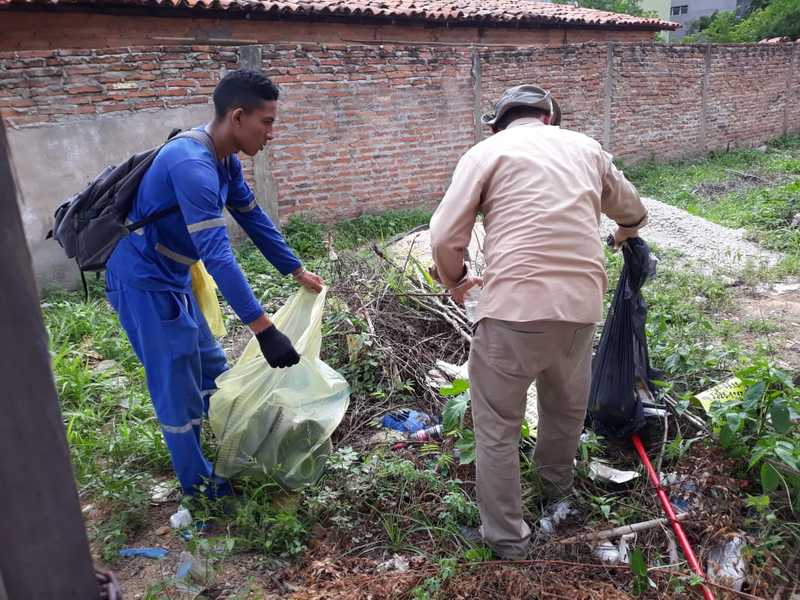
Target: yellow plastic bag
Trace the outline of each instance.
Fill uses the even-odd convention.
[[[322,337],[321,324],[327,288],[318,295],[301,288],[275,315],[273,320],[278,329],[290,338],[301,357],[300,363],[290,368],[273,369],[265,362],[256,338],[251,339],[237,363],[217,379],[218,390],[210,399],[210,424],[217,438],[219,447],[215,468],[217,474],[227,478],[244,475],[272,477],[287,488],[297,488],[314,483],[320,476],[332,448],[330,437],[343,418],[349,402],[350,389],[344,378],[319,358]]]
[[[192,289],[197,301],[213,335],[217,337],[223,337],[227,334],[216,291],[217,287],[212,277],[209,275],[202,262],[198,260],[191,266],[190,271],[192,282]]]

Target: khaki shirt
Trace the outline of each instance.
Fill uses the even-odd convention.
[[[601,212],[620,224],[639,228],[646,222],[647,212],[635,188],[612,163],[612,157],[594,140],[580,133],[543,124],[539,119],[525,118],[513,121],[506,129],[475,145],[462,156],[454,172],[452,182],[431,220],[430,227],[433,257],[443,283],[453,288],[464,275],[464,250],[468,245],[477,214],[482,212],[486,238],[484,244],[485,261],[484,286],[478,306],[476,320],[487,317],[518,322],[539,320],[593,323],[601,320],[604,294],[607,288],[603,248],[599,232]]]

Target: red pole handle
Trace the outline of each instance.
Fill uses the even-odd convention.
[[[676,535],[679,544],[691,568],[696,574],[705,579],[705,575],[682,527],[676,516],[667,494],[662,486],[658,475],[653,468],[646,451],[638,435],[634,434],[631,439],[635,449],[648,474],[649,479],[656,491],[659,499]],[[701,585],[705,600],[716,600],[712,591],[705,585]]]

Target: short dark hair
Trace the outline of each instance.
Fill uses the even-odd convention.
[[[513,121],[520,118],[532,117],[539,118],[550,114],[548,111],[538,108],[527,106],[517,106],[509,109],[502,117],[499,121],[492,126],[494,132],[502,131]]]
[[[224,117],[229,111],[238,108],[243,108],[245,112],[249,112],[258,107],[265,101],[276,101],[279,96],[279,88],[267,77],[260,71],[248,69],[240,69],[228,73],[220,80],[213,93],[213,100],[216,114],[218,118]]]

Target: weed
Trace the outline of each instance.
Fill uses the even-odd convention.
[[[419,585],[411,590],[411,595],[414,600],[431,600],[438,597],[441,590],[444,585],[450,578],[454,576],[457,570],[457,560],[452,557],[440,559],[438,566],[438,571],[436,575],[427,578]]]
[[[382,241],[420,225],[428,224],[432,212],[422,209],[390,210],[380,214],[365,214],[350,220],[341,221],[328,226],[314,221],[312,215],[292,215],[284,228],[287,241],[303,258],[318,258],[327,254],[327,241],[331,239],[336,250],[353,249],[372,241]]]
[[[664,164],[652,162],[628,168],[626,172],[642,194],[649,195],[707,219],[731,228],[745,228],[752,239],[768,248],[788,254],[787,258],[776,268],[770,270],[776,276],[800,273],[800,229],[791,226],[793,217],[800,212],[800,183],[797,179],[800,169],[800,136],[780,138],[771,143],[766,153],[753,150],[738,150],[733,152],[712,154],[705,159]]]

